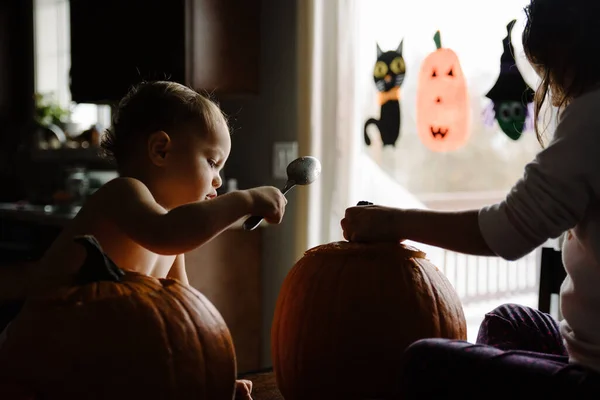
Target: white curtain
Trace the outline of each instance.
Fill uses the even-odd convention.
[[[312,155],[320,159],[322,166],[321,178],[305,190],[297,192],[299,221],[307,221],[299,227],[297,246],[298,257],[308,248],[324,243],[343,239],[340,223],[346,208],[362,200],[390,206],[422,208],[423,204],[385,173],[362,149],[362,136],[358,134],[362,123],[361,100],[356,96],[357,78],[356,66],[357,48],[357,5],[360,0],[304,0],[299,2],[299,24],[298,45],[301,63],[299,67],[299,151],[301,155]],[[418,245],[434,260],[440,252],[436,249]]]
[[[306,221],[299,229],[297,248],[298,257],[308,248],[324,243],[343,239],[339,223],[346,208],[361,200],[397,207],[424,208],[423,204],[393,177],[383,170],[364,148],[362,128],[365,118],[365,105],[368,101],[365,86],[366,68],[374,62],[374,41],[377,35],[366,25],[368,7],[375,7],[384,12],[391,4],[389,0],[303,0],[298,2],[299,12],[298,45],[301,63],[298,77],[300,93],[299,120],[299,150],[301,154],[317,156],[321,161],[323,166],[321,178],[306,190],[298,191],[298,203],[299,221]],[[452,19],[442,17],[456,10],[444,0],[429,0],[428,5],[436,10],[437,20],[423,32],[410,32],[417,24],[409,18],[424,19],[427,12],[416,6],[401,15],[396,10],[391,13],[398,16],[398,37],[389,38],[391,44],[409,34],[411,60],[418,63],[427,51],[417,51],[414,42],[422,36],[431,41],[426,33],[439,23],[448,38],[456,37],[453,44],[461,48],[460,54],[471,79],[470,88],[479,99],[491,88],[499,71],[499,58],[502,51],[502,40],[506,35],[506,23],[516,17],[518,29],[513,31],[513,43],[517,64],[527,82],[534,88],[538,82],[537,76],[525,58],[520,38],[524,21],[523,7],[528,1],[524,0],[496,1],[490,3],[491,10],[484,10],[480,0],[456,0],[467,9],[479,8],[479,17],[464,17],[459,25]],[[435,262],[443,263],[443,254],[440,249],[417,244]],[[409,122],[414,101],[409,100],[405,104]],[[373,59],[366,60],[366,47],[373,47]],[[461,33],[461,25],[469,21],[469,33]],[[382,15],[382,24],[396,18]],[[474,32],[479,32],[478,38],[464,38]],[[539,149],[534,143],[530,158]],[[414,94],[414,88],[407,87],[404,92]],[[515,175],[515,181],[520,175],[520,169]],[[529,136],[528,141],[530,147],[533,138]],[[549,131],[554,131],[552,122]],[[412,78],[407,80],[410,87]],[[547,114],[555,115],[553,110]],[[409,167],[415,169],[419,164]]]

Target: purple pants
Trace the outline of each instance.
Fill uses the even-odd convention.
[[[440,398],[444,396],[456,395],[464,398],[493,396],[490,398],[530,398],[551,399],[560,396],[570,399],[600,399],[600,375],[583,367],[569,364],[557,323],[551,316],[531,308],[512,304],[504,304],[486,315],[478,333],[477,344],[462,341],[443,339],[423,339],[412,344],[405,353],[401,383],[404,399]]]

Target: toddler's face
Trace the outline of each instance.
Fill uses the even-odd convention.
[[[176,206],[198,201],[209,200],[217,196],[216,190],[223,184],[219,173],[229,156],[231,148],[231,142],[228,127],[223,120],[212,132],[198,132],[191,129],[173,138],[173,144],[165,176],[168,181],[169,195],[172,199],[171,203]]]

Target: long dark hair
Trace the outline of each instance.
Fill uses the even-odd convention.
[[[534,113],[535,129],[538,140],[543,147],[543,131],[539,125],[540,112],[547,97],[551,92],[554,105],[558,106],[559,114],[568,105],[571,100],[600,82],[600,60],[597,56],[600,51],[600,25],[597,21],[600,11],[600,0],[533,0],[525,9],[527,19],[522,38],[525,53],[528,59],[540,73],[541,81],[534,98]]]

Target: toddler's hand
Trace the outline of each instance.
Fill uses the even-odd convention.
[[[253,385],[250,380],[236,380],[235,393],[234,400],[252,400],[251,394]]]
[[[269,223],[274,224],[279,224],[282,220],[287,202],[287,200],[280,190],[274,187],[268,186],[254,188],[249,190],[252,200],[252,215],[261,216]]]
[[[373,205],[366,206],[357,206],[346,209],[345,216],[341,221],[344,238],[349,241],[362,242],[398,242],[402,240],[399,234],[399,230],[397,218],[398,210],[391,208]]]

